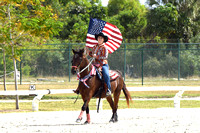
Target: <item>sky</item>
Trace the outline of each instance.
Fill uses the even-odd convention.
[[[102,0],[102,4],[103,6],[107,6],[109,0]],[[147,0],[139,0],[141,4],[143,4],[144,5],[146,1]]]

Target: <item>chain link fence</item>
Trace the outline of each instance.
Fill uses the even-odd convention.
[[[113,53],[109,55],[108,60],[110,69],[116,70],[120,70],[126,81],[132,82],[137,80],[141,85],[145,84],[145,79],[152,79],[159,78],[165,79],[170,78],[178,80],[192,78],[196,79],[198,82],[200,79],[200,43],[187,44],[177,43],[147,44],[142,44],[136,43],[132,44],[124,43],[118,50]],[[63,82],[76,80],[75,76],[71,76],[71,61],[73,53],[72,52],[72,48],[75,49],[84,48],[85,44],[52,44],[51,48],[47,49],[26,49],[22,51],[22,55],[17,63],[17,67],[20,72],[20,84],[27,82],[42,80],[54,81],[58,82],[61,78]],[[12,60],[9,60],[10,57],[6,56],[7,70],[8,72],[13,71]],[[0,75],[3,75],[3,60],[2,53],[0,53]],[[0,78],[0,82],[4,79]]]

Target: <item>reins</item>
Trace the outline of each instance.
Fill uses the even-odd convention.
[[[95,58],[91,58],[91,60],[88,65],[79,72],[79,70],[77,69],[80,69],[80,65],[78,66],[72,66],[72,68],[76,68],[78,71],[78,72],[76,71],[77,74],[79,74],[86,70],[88,68],[89,71],[89,67]],[[81,64],[81,63],[80,62],[80,64]]]
[[[95,58],[92,58],[88,65],[83,69],[79,72],[79,74],[86,70],[88,68],[89,71],[89,67]]]

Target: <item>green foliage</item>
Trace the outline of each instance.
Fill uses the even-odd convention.
[[[5,59],[6,57],[6,63],[7,69],[6,67],[7,73],[14,71],[13,70],[13,66],[12,68],[13,64],[12,60],[11,55],[10,57],[7,53]],[[2,54],[0,49],[0,75],[3,75],[3,67],[4,69],[3,60],[3,52]]]
[[[125,8],[125,3],[128,1],[124,0],[109,0],[108,5],[108,16],[113,16],[117,14]]]
[[[200,63],[199,65],[200,59],[200,55],[198,51],[198,50],[196,51],[185,51],[181,52],[181,75],[182,77],[186,77],[194,75],[194,74],[199,76],[200,74],[199,69],[200,71]]]
[[[22,70],[24,70],[22,72],[25,76],[29,76],[30,74],[31,67],[26,65],[27,66],[24,66]]]
[[[48,50],[50,51],[24,51],[23,58],[22,60],[24,65],[23,64],[22,70],[25,71],[29,71],[27,72],[34,76],[62,76],[66,75],[65,70],[66,72],[66,63],[67,63],[64,59],[64,53],[61,51],[54,51]],[[29,68],[30,66],[30,70]]]
[[[152,7],[150,11],[155,10],[160,7],[163,6],[169,5],[170,4],[174,6],[172,7],[175,7],[178,13],[178,22],[176,26],[175,28],[174,26],[175,32],[176,33],[166,36],[165,37],[165,38],[170,39],[174,39],[178,40],[178,39],[182,40],[182,42],[188,43],[190,38],[197,35],[200,32],[199,27],[199,20],[200,16],[199,14],[200,10],[199,5],[200,5],[200,1],[198,0],[189,0],[185,1],[181,0],[169,0],[171,1],[165,0],[148,0],[149,6]],[[149,16],[151,17],[147,19],[150,20],[150,18],[154,18],[153,16],[157,16],[157,14],[152,14]],[[159,22],[160,20],[159,18],[158,20],[154,22]],[[159,32],[163,30],[158,30]],[[173,18],[172,21],[169,22],[173,22]],[[167,29],[170,27],[166,27]],[[151,23],[152,25],[154,24],[152,23]],[[170,23],[169,23],[170,25],[172,24]],[[165,29],[164,27],[163,29]]]
[[[160,72],[160,68],[161,64],[160,63],[157,59],[158,58],[152,57],[154,58],[151,58],[148,60],[144,62],[144,72],[145,76],[153,76],[154,77],[159,76]]]
[[[146,20],[143,15],[143,17],[141,17],[141,13],[139,11],[135,10],[124,10],[119,13],[118,19],[119,19],[121,24],[124,28],[125,29],[123,33],[123,36],[129,40],[132,38],[136,38],[141,35],[142,30],[143,30],[146,25]],[[128,20],[130,21],[127,21]]]
[[[173,35],[176,34],[177,30],[178,23],[178,19],[179,15],[177,11],[176,7],[171,4],[165,4],[167,5],[159,6],[151,10],[150,11],[148,14],[147,19],[148,17],[148,31],[151,35],[153,33],[159,36],[163,39]]]
[[[26,41],[31,40],[35,43],[40,44],[44,43],[50,37],[55,37],[66,42],[85,42],[86,35],[90,17],[101,19],[116,25],[120,30],[126,42],[147,42],[155,39],[155,36],[160,37],[159,41],[158,38],[153,42],[160,42],[164,39],[172,40],[175,42],[180,39],[184,42],[188,42],[191,37],[195,37],[199,32],[199,7],[199,1],[195,0],[181,1],[183,0],[172,0],[168,1],[164,0],[148,0],[150,8],[147,8],[143,5],[140,4],[138,0],[109,0],[108,7],[103,7],[100,0],[62,0],[30,1],[18,1],[10,0],[10,5],[11,14],[16,17],[12,17],[11,24],[3,22],[9,22],[6,14],[8,2],[4,0],[2,2],[5,6],[1,6],[0,15],[1,20],[0,29],[0,34],[3,33],[6,35],[0,36],[1,43],[9,44],[6,40],[8,41],[10,37],[9,33],[11,28],[13,38],[15,44],[22,44]],[[39,36],[42,38],[34,40],[35,36]]]
[[[106,19],[105,18],[107,14],[107,9],[97,2],[97,3],[94,1],[82,0],[84,1],[77,0],[75,1],[71,1],[63,7],[63,11],[65,11],[61,13],[61,20],[64,24],[62,31],[59,34],[58,38],[69,40],[69,42],[85,42],[87,32],[89,23],[90,17],[102,19]]]
[[[113,22],[114,23],[112,24],[116,24],[122,33],[123,37],[123,38],[129,40],[126,42],[131,42],[131,39],[135,39],[140,36],[142,36],[142,32],[145,28],[147,24],[147,21],[145,16],[146,14],[146,10],[144,6],[140,5],[139,1],[132,0],[130,1],[126,0],[122,1],[110,0],[108,6],[108,15],[109,15],[111,19],[109,20],[114,20],[108,22]],[[114,22],[112,21],[116,21],[118,22]]]
[[[159,73],[163,75],[162,76],[170,77],[171,76],[175,77],[176,76],[178,72],[178,68],[177,67],[178,61],[177,57],[172,56],[172,53],[170,53],[165,56],[167,57],[164,57],[164,59],[160,61],[161,66],[160,67],[161,73]]]
[[[5,48],[5,47],[9,48],[6,50],[8,54],[12,53],[10,49],[14,46],[15,51],[14,56],[15,59],[18,59],[18,56],[21,54],[19,49],[23,48],[24,47],[28,47],[30,44],[28,46],[24,45],[24,42],[31,38],[40,37],[39,43],[44,43],[44,40],[48,39],[48,38],[58,34],[59,30],[62,26],[61,22],[57,20],[58,18],[57,14],[56,14],[52,12],[52,8],[49,6],[44,6],[41,1],[19,1],[11,0],[9,1],[1,1],[0,4],[1,5],[0,10],[0,33],[2,38],[0,40],[1,47]],[[7,47],[10,46],[12,47]]]
[[[199,43],[200,41],[200,33],[195,36],[191,38],[190,38],[189,42],[192,43]]]

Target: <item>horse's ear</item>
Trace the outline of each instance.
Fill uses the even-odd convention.
[[[72,50],[75,55],[76,52],[73,48]]]

